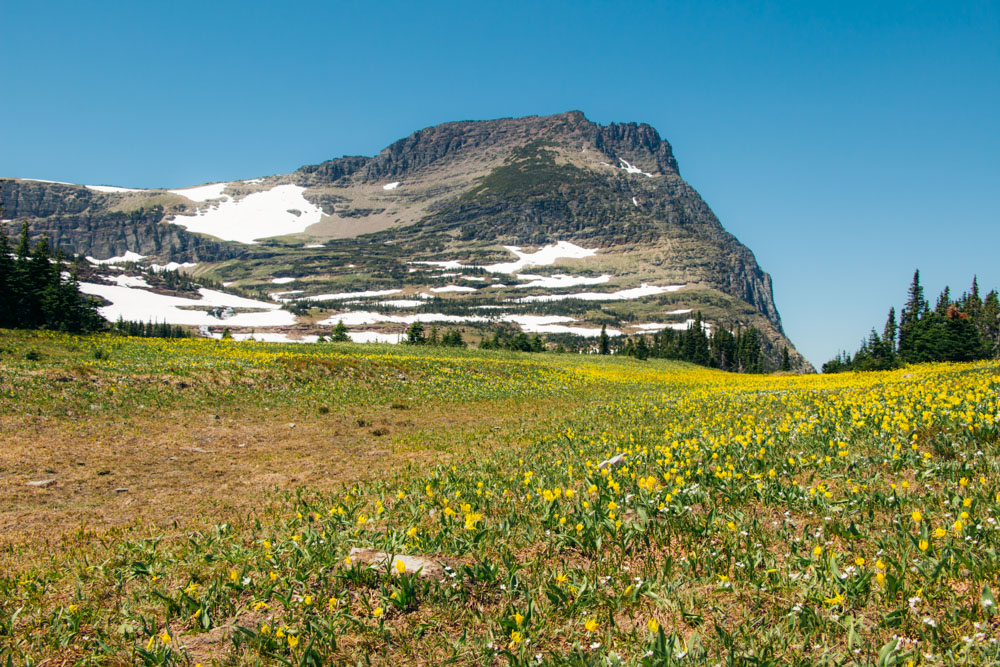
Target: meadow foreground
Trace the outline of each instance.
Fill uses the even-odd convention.
[[[885,373],[782,377],[731,375],[671,362],[330,344],[291,345],[2,332],[0,349],[0,664],[328,664],[334,662],[504,664],[988,664],[1000,661],[997,578],[1000,569],[1000,363],[922,365]],[[424,558],[424,571],[407,567],[394,553]]]

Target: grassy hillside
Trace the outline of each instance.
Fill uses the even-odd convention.
[[[0,342],[0,527],[0,664],[328,664],[334,662],[500,664],[986,664],[1000,660],[997,594],[1000,494],[1000,364],[918,366],[882,374],[784,377],[736,376],[665,362],[327,344],[303,346],[185,340],[170,341],[3,332]],[[352,547],[425,557],[434,576],[386,564],[372,570]]]

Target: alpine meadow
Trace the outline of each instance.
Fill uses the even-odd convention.
[[[0,667],[432,667],[983,667],[1000,665],[1000,129],[1000,6],[996,1],[855,3],[725,2],[262,2],[80,3],[5,2],[0,149]]]

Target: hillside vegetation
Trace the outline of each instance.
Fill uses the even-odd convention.
[[[596,664],[991,664],[1000,659],[997,595],[1000,494],[1000,363],[918,365],[883,373],[794,376],[733,375],[669,361],[398,346],[312,345],[4,332],[0,344],[0,424],[6,443],[0,454],[0,664],[440,664]],[[408,565],[352,548],[422,557],[424,570]]]

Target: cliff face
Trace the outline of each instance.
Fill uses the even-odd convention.
[[[303,167],[290,174],[223,184],[207,198],[184,191],[147,190],[131,191],[9,179],[0,181],[4,218],[28,221],[34,235],[46,233],[63,249],[101,258],[135,252],[165,261],[223,262],[236,258],[245,265],[225,264],[232,280],[280,261],[300,274],[330,275],[330,265],[304,250],[325,243],[353,267],[378,254],[369,269],[354,268],[371,283],[408,284],[408,261],[506,255],[501,246],[539,246],[564,241],[599,250],[599,260],[579,270],[614,274],[614,284],[630,288],[641,282],[683,284],[709,295],[691,299],[691,308],[714,310],[723,326],[766,324],[775,350],[786,344],[769,274],[762,270],[751,251],[725,230],[708,205],[682,178],[670,144],[646,123],[593,124],[579,110],[550,116],[452,122],[425,128],[393,143],[374,156],[347,156]],[[211,228],[214,237],[188,231],[194,213],[201,217],[250,197],[277,193],[279,187],[299,191],[305,202],[279,206],[266,216],[301,215],[304,203],[316,208],[320,222],[304,224],[289,235],[287,223],[273,227],[281,238],[252,245],[231,242],[226,226]],[[391,258],[373,249],[392,247]]]

